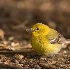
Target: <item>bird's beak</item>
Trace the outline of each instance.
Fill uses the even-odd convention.
[[[32,28],[28,28],[30,29],[26,29],[26,31],[31,33],[32,32]]]

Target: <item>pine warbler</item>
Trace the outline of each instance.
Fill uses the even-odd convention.
[[[38,54],[43,55],[48,55],[49,54],[50,55],[57,54],[61,49],[62,48],[66,47],[67,44],[70,43],[70,41],[68,41],[59,33],[55,30],[51,28],[44,24],[40,23],[36,23],[36,24],[32,26],[31,30],[32,34],[31,39],[31,43],[33,48]]]

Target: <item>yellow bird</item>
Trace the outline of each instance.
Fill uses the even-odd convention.
[[[38,54],[43,55],[50,55],[57,54],[61,49],[62,48],[66,47],[69,42],[70,44],[70,41],[68,41],[59,33],[55,30],[51,28],[44,24],[40,23],[36,23],[36,24],[32,26],[31,30],[32,34],[31,39],[31,43],[33,48]]]

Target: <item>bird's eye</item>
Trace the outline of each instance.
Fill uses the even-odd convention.
[[[39,28],[36,29],[39,30]]]

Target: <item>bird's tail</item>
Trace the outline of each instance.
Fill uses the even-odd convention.
[[[62,44],[62,48],[67,48],[70,43],[70,39],[65,40]]]
[[[67,39],[65,42],[67,45],[70,44],[70,39]]]

